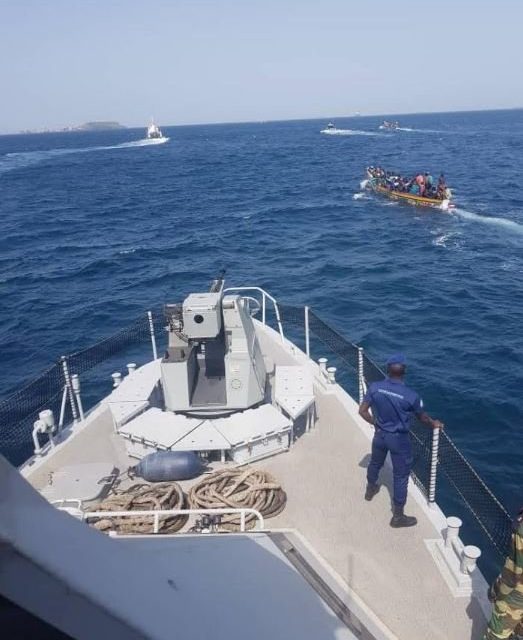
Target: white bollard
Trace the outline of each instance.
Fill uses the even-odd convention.
[[[54,431],[55,423],[54,415],[52,410],[47,409],[39,412],[39,419],[44,423],[47,428],[48,432]]]
[[[47,434],[48,436],[51,447],[55,446],[53,438],[53,434],[55,429],[55,420],[52,410],[47,409],[39,412],[39,419],[33,423],[32,437],[34,446],[34,455],[41,455],[42,451],[39,443],[38,436],[40,434]]]
[[[335,367],[328,367],[327,370],[327,374],[328,380],[330,384],[335,384],[336,382],[336,378],[335,380],[337,368]]]
[[[460,569],[463,574],[469,574],[473,572],[476,567],[477,560],[481,555],[481,550],[477,547],[473,545],[468,545],[464,547],[462,556]]]
[[[453,540],[458,538],[460,529],[462,525],[462,521],[457,517],[450,516],[446,520],[447,524],[447,528],[445,534],[445,547],[450,548],[452,545]]]
[[[137,367],[136,363],[129,363],[125,366],[127,366],[128,372],[129,375],[133,373],[136,369]]]
[[[319,357],[318,362],[321,375],[322,373],[326,378],[327,374],[327,365],[328,359],[324,357]]]
[[[121,383],[122,381],[122,376],[120,372],[114,372],[111,376],[113,380],[113,388],[117,388]]]

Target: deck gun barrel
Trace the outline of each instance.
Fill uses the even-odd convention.
[[[222,269],[219,273],[217,277],[212,281],[210,289],[210,293],[222,293],[225,281],[225,269]]]

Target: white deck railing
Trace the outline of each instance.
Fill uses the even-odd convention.
[[[274,308],[277,323],[282,342],[284,342],[284,335],[278,305],[276,299],[260,287],[250,286],[245,287],[232,287],[224,289],[223,293],[232,292],[255,291],[261,294],[262,298],[261,309],[262,307],[262,323],[266,325],[266,303],[268,299],[272,303]]]
[[[240,518],[240,532],[245,532],[246,520],[246,515],[254,515],[258,522],[258,530],[264,530],[264,518],[260,512],[251,508],[216,508],[214,509],[181,509],[159,510],[139,510],[117,511],[104,511],[84,512],[82,518],[86,521],[97,518],[124,517],[149,517],[153,518],[153,529],[152,533],[157,534],[159,531],[159,526],[160,518],[165,517],[183,515],[228,515],[239,514]]]

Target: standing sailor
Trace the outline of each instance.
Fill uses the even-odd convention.
[[[510,546],[510,550],[501,573],[492,586],[489,593],[489,598],[494,604],[491,618],[483,640],[498,640],[511,638],[513,633],[518,637],[523,635],[523,507],[514,522],[513,532]]]
[[[367,471],[367,487],[364,499],[370,501],[379,490],[378,475],[390,451],[393,469],[393,516],[389,524],[394,528],[415,526],[417,519],[403,514],[407,496],[408,481],[413,461],[411,441],[409,433],[413,416],[417,416],[419,420],[435,429],[443,428],[443,424],[439,421],[431,418],[423,409],[423,402],[417,393],[405,385],[406,359],[402,354],[397,354],[387,359],[387,378],[382,381],[371,383],[359,409],[360,416],[376,428],[372,444],[372,455]]]

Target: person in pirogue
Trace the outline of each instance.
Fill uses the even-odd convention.
[[[408,482],[413,460],[411,442],[409,433],[413,416],[417,416],[420,421],[435,429],[443,428],[443,423],[430,417],[423,409],[423,402],[417,393],[405,385],[406,360],[404,355],[396,354],[387,360],[387,378],[382,381],[371,383],[358,410],[362,418],[375,427],[371,458],[367,471],[367,484],[365,499],[369,501],[379,492],[378,475],[390,451],[393,469],[393,516],[389,524],[395,528],[413,526],[417,524],[417,518],[403,514],[406,501]]]
[[[514,522],[510,548],[501,573],[492,586],[489,593],[489,598],[493,603],[493,612],[484,636],[484,640],[503,640],[514,637],[518,638],[523,636],[523,507]]]

